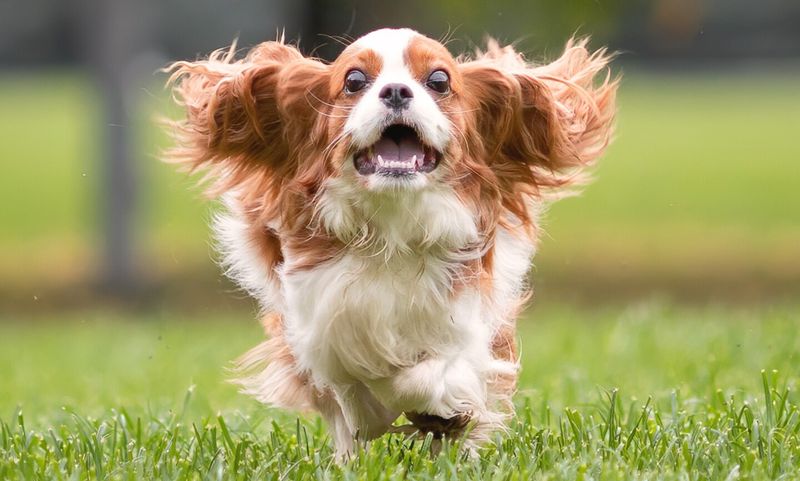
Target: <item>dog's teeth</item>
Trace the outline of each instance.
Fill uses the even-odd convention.
[[[393,169],[412,170],[420,163],[418,155],[413,155],[411,159],[407,161],[393,160],[387,160],[383,158],[380,154],[375,155],[375,160],[378,165],[383,168],[389,169]]]

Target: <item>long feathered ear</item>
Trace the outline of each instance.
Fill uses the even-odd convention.
[[[511,46],[501,47],[493,40],[489,40],[487,52],[479,52],[475,59],[461,63],[460,67],[464,78],[467,102],[471,102],[476,117],[482,150],[487,156],[486,161],[497,176],[505,206],[523,221],[529,221],[525,199],[530,195],[544,196],[556,194],[557,188],[581,183],[583,168],[590,165],[603,153],[611,138],[615,113],[615,96],[619,79],[612,79],[607,67],[611,58],[604,49],[591,53],[586,49],[587,39],[577,41],[570,40],[560,58],[547,65],[537,66],[527,62]]]
[[[275,184],[290,177],[297,166],[297,146],[305,145],[319,127],[317,114],[326,107],[323,99],[327,96],[328,66],[318,61],[305,58],[296,48],[274,40],[255,46],[243,59],[235,60],[235,45],[226,51],[213,52],[207,59],[191,62],[176,62],[166,69],[171,73],[169,84],[174,86],[175,101],[185,108],[186,118],[169,124],[177,145],[165,154],[166,161],[180,164],[189,171],[206,170],[206,180],[211,180],[210,194],[217,195],[240,186],[246,182],[260,181]]]

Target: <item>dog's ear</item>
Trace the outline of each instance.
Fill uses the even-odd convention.
[[[585,41],[569,41],[561,58],[548,65],[532,66],[509,46],[502,47],[490,39],[487,51],[479,54],[475,60],[461,62],[460,67],[464,80],[465,102],[472,104],[468,110],[473,112],[481,150],[486,156],[486,161],[497,177],[505,206],[521,219],[527,220],[524,195],[544,195],[556,188],[580,182],[582,170],[600,156],[608,144],[612,133],[615,113],[615,96],[618,80],[612,79],[607,69],[610,58],[605,49],[589,54]],[[599,79],[594,78],[605,71],[606,75]]]
[[[234,47],[227,51],[217,51],[205,59],[193,62],[176,62],[166,69],[172,73],[170,80],[177,103],[185,108],[186,117],[170,124],[177,145],[166,153],[166,160],[183,165],[189,171],[206,170],[213,194],[219,194],[252,180],[254,175],[266,179],[288,178],[296,168],[298,147],[307,144],[315,129],[325,130],[318,124],[323,116],[317,114],[326,108],[325,98],[328,94],[328,65],[305,57],[295,48],[278,41],[263,43],[255,47],[241,60],[234,60]]]

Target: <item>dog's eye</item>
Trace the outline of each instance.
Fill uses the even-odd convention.
[[[359,70],[355,69],[348,72],[346,76],[344,89],[346,93],[351,94],[357,92],[361,90],[366,86],[367,82],[367,78],[365,74]]]
[[[430,74],[426,82],[426,86],[432,90],[441,94],[448,93],[450,88],[449,77],[445,71],[441,70],[436,70]]]

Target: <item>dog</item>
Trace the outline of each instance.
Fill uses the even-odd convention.
[[[233,47],[192,62],[177,62],[168,67],[176,101],[185,108],[186,117],[171,124],[176,143],[166,157],[189,171],[202,171],[210,196],[220,198],[225,209],[213,222],[226,273],[259,302],[268,339],[240,359],[242,390],[264,403],[283,408],[318,411],[328,423],[338,456],[350,456],[359,440],[369,440],[396,429],[395,422],[403,414],[414,431],[450,437],[463,436],[466,447],[478,447],[504,426],[511,413],[519,366],[514,321],[529,296],[528,273],[540,230],[539,216],[548,203],[585,181],[585,170],[605,151],[612,134],[618,78],[609,73],[610,56],[604,48],[590,54],[586,40],[569,40],[562,56],[550,64],[534,65],[513,49],[490,39],[485,50],[456,58],[440,43],[409,29],[379,29],[354,41],[331,63],[306,57],[282,39],[257,45],[239,60]]]

